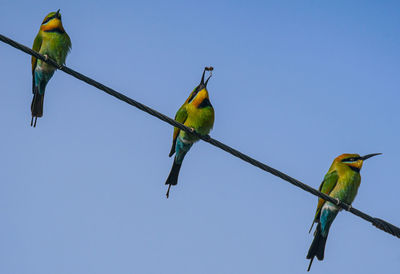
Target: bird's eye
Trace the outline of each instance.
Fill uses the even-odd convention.
[[[353,162],[357,161],[357,159],[353,157],[354,158],[351,158],[343,159],[342,162]]]

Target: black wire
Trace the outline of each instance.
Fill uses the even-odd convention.
[[[381,219],[370,216],[354,208],[349,205],[327,195],[293,178],[288,175],[244,154],[239,151],[212,138],[208,135],[203,136],[196,132],[192,132],[189,128],[165,115],[118,92],[88,77],[65,66],[59,65],[53,60],[42,55],[21,44],[18,43],[0,34],[0,40],[5,43],[10,45],[15,48],[44,61],[54,66],[68,74],[93,86],[137,108],[170,124],[171,125],[187,132],[195,135],[204,141],[209,143],[231,154],[236,157],[278,177],[310,193],[334,204],[373,224],[376,227],[388,233],[400,238],[400,228],[397,227]]]

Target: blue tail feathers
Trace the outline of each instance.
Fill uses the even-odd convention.
[[[171,170],[167,179],[165,183],[167,185],[169,185],[168,190],[166,196],[169,197],[169,193],[171,185],[177,185],[178,181],[178,178],[181,166],[184,158],[186,154],[190,149],[192,145],[192,143],[186,143],[182,140],[180,136],[176,139],[175,153],[176,152]]]

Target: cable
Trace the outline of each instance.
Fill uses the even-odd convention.
[[[334,204],[345,210],[350,212],[359,217],[371,223],[376,227],[396,237],[400,238],[400,228],[397,227],[381,219],[373,217],[356,209],[349,205],[327,195],[293,178],[288,175],[265,164],[229,146],[224,144],[217,140],[212,138],[208,135],[204,136],[192,131],[187,127],[171,118],[153,109],[130,98],[94,80],[80,73],[65,66],[59,65],[53,60],[42,55],[21,44],[18,43],[0,34],[0,41],[10,45],[15,48],[44,61],[63,71],[68,74],[93,86],[149,114],[158,118],[163,121],[188,133],[193,134],[203,140],[219,148],[248,163],[274,175],[310,193]]]

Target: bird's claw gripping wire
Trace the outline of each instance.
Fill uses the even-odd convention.
[[[346,205],[345,207],[341,207],[340,210],[345,209],[346,211],[350,211],[352,207],[352,205],[350,204],[346,204],[342,202],[337,198],[332,198],[336,200],[336,205],[339,206],[342,204],[343,205],[341,206]]]
[[[50,58],[49,57],[47,54],[42,55],[44,56],[44,60],[47,62],[48,62]],[[61,69],[62,71],[63,65],[58,65],[57,63],[57,67],[60,71]]]

